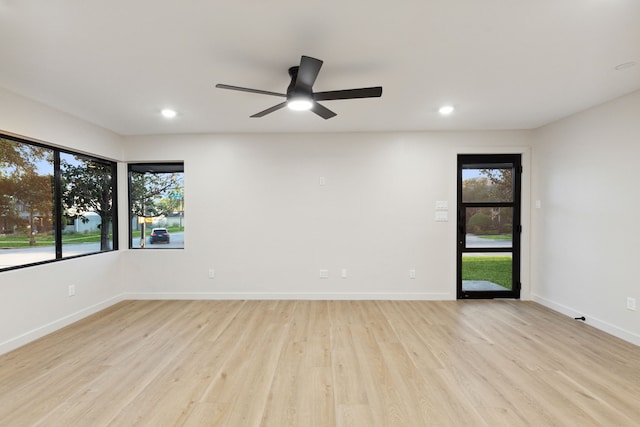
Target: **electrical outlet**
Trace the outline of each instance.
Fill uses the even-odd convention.
[[[75,285],[69,285],[68,288],[68,296],[70,297],[75,295]]]
[[[320,280],[321,279],[328,279],[329,275],[329,271],[325,269],[321,269],[319,273]]]
[[[347,269],[345,268],[344,267],[341,271],[341,277],[343,278],[347,278]]]
[[[636,299],[631,297],[627,297],[627,309],[634,311],[636,310]]]
[[[414,269],[410,269],[409,272],[409,278],[411,279],[415,279],[416,277],[416,270]]]
[[[215,278],[215,270],[213,269],[209,269],[208,273],[208,277],[211,279]]]

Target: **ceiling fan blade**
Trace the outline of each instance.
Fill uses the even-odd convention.
[[[380,97],[382,94],[382,87],[378,86],[379,87],[373,87],[353,89],[341,90],[333,91],[317,92],[313,94],[315,100],[318,101],[333,100],[348,99],[367,98]]]
[[[274,92],[255,89],[241,87],[223,84],[216,84],[216,88],[226,89],[246,92],[253,93],[269,95],[284,97],[286,97],[286,94],[278,93]]]
[[[287,105],[287,101],[284,102],[276,105],[265,110],[250,116],[252,118],[259,118],[283,108]]]
[[[310,91],[317,77],[321,67],[322,67],[323,61],[318,59],[306,56],[302,56],[296,79],[295,88],[298,89],[302,88]]]
[[[331,118],[337,115],[336,113],[316,102],[313,102],[313,104],[311,110],[312,111],[318,115],[326,120]]]

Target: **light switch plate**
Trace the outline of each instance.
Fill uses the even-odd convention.
[[[447,222],[448,220],[448,212],[446,211],[436,211],[435,214],[435,221],[438,222]]]

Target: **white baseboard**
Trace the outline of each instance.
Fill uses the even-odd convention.
[[[0,355],[18,348],[33,341],[82,319],[98,312],[126,299],[125,294],[119,295],[98,303],[56,320],[34,329],[16,337],[10,339],[4,342],[0,343]]]
[[[586,323],[609,334],[634,344],[640,346],[640,335],[611,324],[595,317],[590,316],[589,314],[564,305],[557,303],[536,295],[532,295],[532,300],[548,308],[573,318],[583,316],[586,318]]]
[[[139,293],[133,292],[124,294],[125,299],[140,300],[252,300],[440,300],[455,300],[455,295],[446,292],[440,293],[372,293],[368,292],[358,293],[323,293],[313,292],[307,293],[269,292],[265,293],[241,292],[197,292],[181,293],[161,292]]]

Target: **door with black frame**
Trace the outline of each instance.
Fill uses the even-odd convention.
[[[521,154],[484,154],[480,155],[458,155],[457,247],[457,299],[474,298],[520,298],[520,248],[521,226]]]

